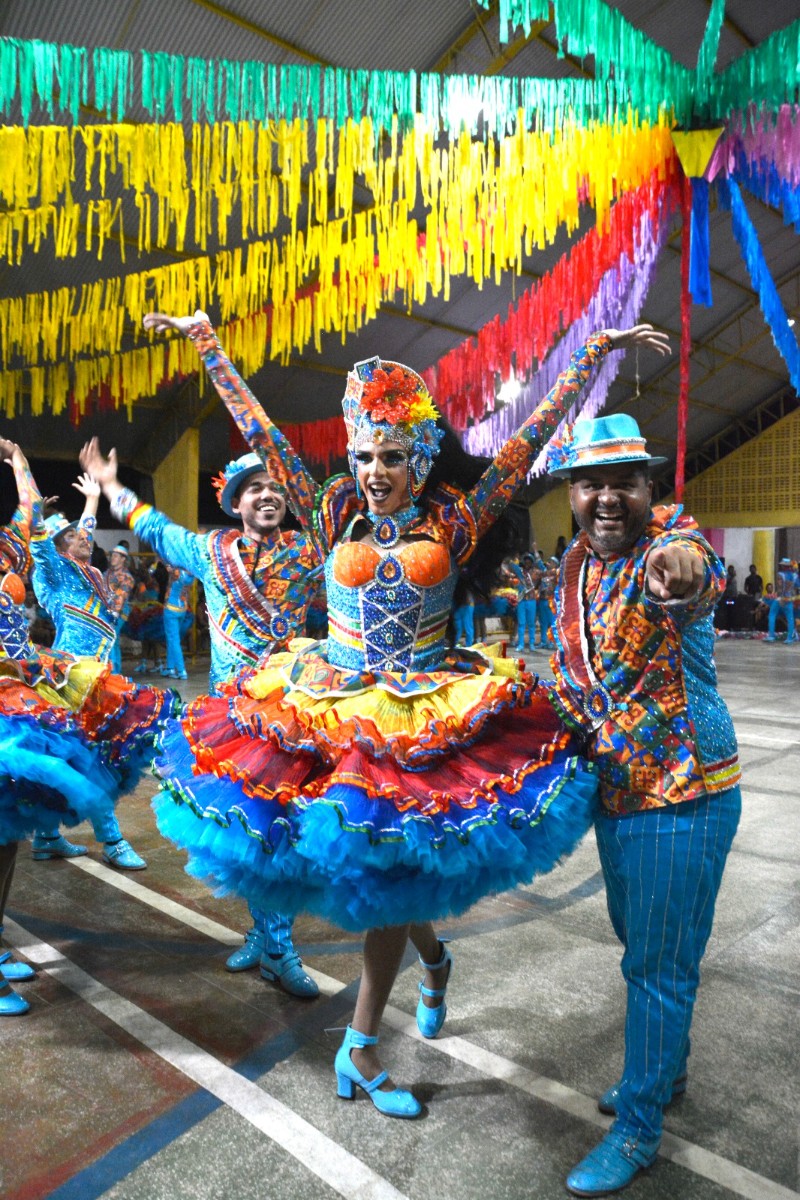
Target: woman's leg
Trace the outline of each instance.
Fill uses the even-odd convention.
[[[377,1037],[383,1013],[399,969],[408,939],[409,927],[405,925],[369,930],[364,938],[363,969],[354,1014],[351,1024],[353,1029],[370,1037]],[[369,1046],[351,1051],[352,1062],[367,1080],[374,1079],[382,1070],[376,1046]],[[392,1091],[395,1085],[388,1078],[379,1089],[383,1091]]]
[[[422,924],[413,924],[409,926],[409,935],[423,963],[432,964],[437,963],[441,960],[444,948],[436,934],[433,925],[429,922]],[[423,984],[428,990],[439,990],[447,985],[450,967],[449,962],[445,962],[442,966],[436,969],[426,969]],[[422,998],[425,1007],[436,1008],[442,1003],[440,998],[427,996],[423,991]]]
[[[2,925],[5,908],[13,877],[18,845],[15,841],[0,846],[0,929]],[[7,996],[14,996],[13,990],[0,973],[0,998]]]

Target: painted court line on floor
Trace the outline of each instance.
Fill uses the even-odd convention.
[[[360,1200],[409,1200],[406,1196],[360,1160],[248,1079],[226,1066],[202,1049],[83,971],[52,946],[38,940],[15,922],[8,920],[6,927],[7,939],[32,962],[190,1079],[227,1105],[343,1197]]]
[[[438,1051],[492,1078],[516,1088],[577,1118],[604,1129],[609,1126],[611,1120],[598,1112],[595,1100],[548,1077],[536,1074],[514,1062],[458,1037],[440,1036],[432,1045]],[[659,1152],[662,1157],[728,1189],[746,1200],[797,1200],[798,1193],[725,1158],[666,1132]],[[66,861],[156,909],[226,945],[240,945],[242,936],[220,923],[213,921],[94,860],[82,857]],[[388,1004],[384,1016],[386,1023],[396,1031],[420,1040],[414,1017]],[[326,995],[333,996],[346,986],[342,982],[315,970],[308,970]]]
[[[577,1118],[606,1129],[611,1125],[611,1118],[603,1116],[597,1108],[596,1100],[491,1052],[483,1049],[459,1037],[439,1036],[434,1044],[436,1049],[484,1074],[546,1102]],[[749,1200],[797,1200],[798,1193],[725,1158],[669,1133],[664,1133],[658,1155]],[[415,1020],[400,1010],[387,1006],[385,1021],[395,1030],[413,1036],[417,1033]]]
[[[64,861],[185,925],[224,945],[240,947],[243,942],[243,934],[209,918],[180,903],[173,900],[142,884],[116,869],[109,867],[90,858],[81,856]],[[335,995],[346,986],[341,981],[303,965],[317,983],[322,993],[329,996]]]

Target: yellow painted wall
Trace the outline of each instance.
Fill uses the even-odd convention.
[[[684,495],[684,507],[702,527],[779,527],[800,525],[800,409],[783,419],[688,483]],[[771,566],[764,579],[773,577]]]
[[[197,529],[198,520],[199,440],[199,429],[188,428],[152,474],[156,507],[177,523],[193,531]]]
[[[553,556],[558,536],[564,536],[568,544],[572,536],[572,518],[569,500],[569,490],[567,482],[562,482],[549,491],[529,508],[533,536],[542,554],[546,557]]]
[[[767,582],[774,581],[775,555],[775,529],[754,529],[753,534],[753,543],[752,560],[766,587]]]

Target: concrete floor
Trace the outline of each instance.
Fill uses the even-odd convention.
[[[420,970],[409,956],[393,994],[382,1047],[387,1066],[428,1106],[423,1120],[398,1122],[379,1116],[362,1095],[353,1105],[336,1100],[332,1057],[352,1008],[360,962],[358,941],[315,920],[298,919],[295,937],[324,994],[313,1003],[292,1000],[252,972],[234,977],[222,968],[248,921],[243,904],[215,898],[182,871],[182,856],[158,836],[148,804],[155,785],[147,779],[120,812],[123,829],[149,863],[146,872],[122,874],[104,866],[90,832],[88,858],[35,864],[22,846],[7,916],[7,939],[41,969],[37,980],[19,988],[32,1003],[28,1016],[3,1021],[0,1193],[5,1199],[113,1200],[318,1200],[547,1200],[565,1195],[563,1177],[595,1142],[605,1124],[594,1098],[618,1076],[623,1044],[623,990],[592,837],[566,863],[533,887],[484,902],[445,930],[454,940],[455,966],[444,1035],[431,1044],[418,1038],[413,1018]],[[695,1015],[689,1091],[669,1109],[662,1154],[628,1193],[637,1200],[770,1200],[798,1195],[798,998],[800,994],[800,802],[800,648],[737,640],[717,647],[722,688],[736,719],[745,771],[744,816],[727,866]],[[185,696],[201,691],[206,667],[198,663]],[[545,654],[530,660],[546,672]]]

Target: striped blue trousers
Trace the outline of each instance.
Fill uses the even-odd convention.
[[[670,1098],[673,1081],[685,1072],[689,1049],[689,1032],[699,979],[699,967],[711,931],[716,898],[741,811],[741,794],[738,786],[711,797],[621,817],[600,816],[596,821],[597,843],[606,884],[608,909],[613,927],[624,948],[620,967],[626,984],[625,1057],[614,1129],[628,1137],[657,1140],[661,1135],[663,1108]]]

